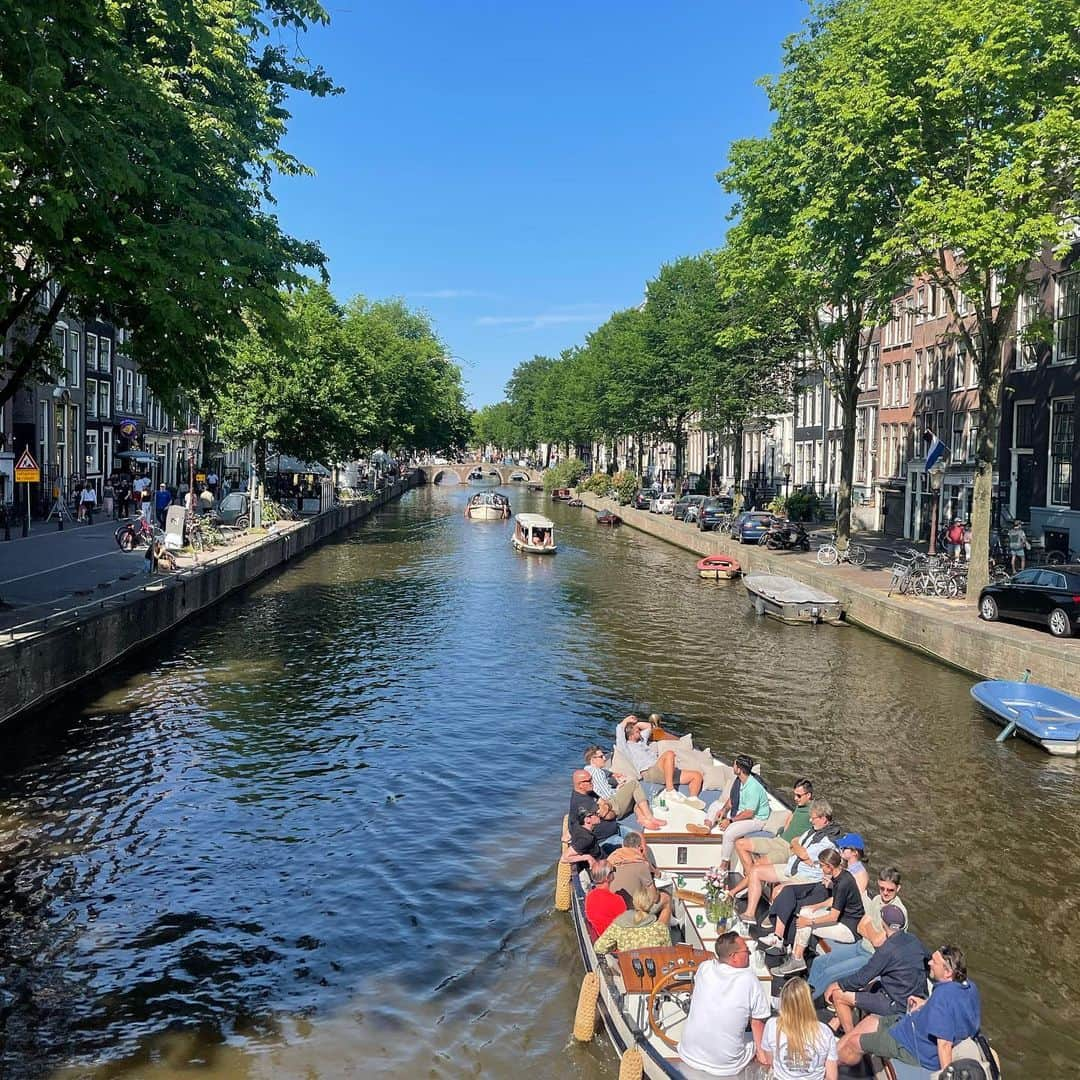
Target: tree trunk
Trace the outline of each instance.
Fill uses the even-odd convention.
[[[738,422],[735,426],[733,437],[733,457],[734,488],[737,492],[742,490],[742,476],[744,441],[744,425]]]
[[[992,503],[994,493],[993,472],[997,460],[1000,417],[1001,379],[1000,375],[1001,341],[994,341],[980,365],[980,402],[979,415],[980,427],[977,448],[971,512],[972,541],[971,558],[968,570],[968,599],[977,603],[980,590],[988,583],[989,573],[990,542]]]
[[[843,432],[842,436],[840,481],[838,494],[836,522],[837,546],[845,549],[850,542],[851,532],[851,514],[857,407],[857,388],[849,388],[848,392],[841,395],[843,411]]]
[[[643,464],[643,436],[639,433],[636,440],[637,460],[636,473],[640,480],[642,476]]]

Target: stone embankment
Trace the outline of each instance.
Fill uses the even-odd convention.
[[[1080,640],[1054,640],[1047,631],[999,622],[989,624],[979,619],[973,602],[888,595],[890,571],[868,563],[864,568],[819,566],[812,554],[771,551],[754,545],[741,545],[714,532],[702,532],[675,519],[618,506],[614,501],[579,492],[587,507],[617,511],[626,525],[701,556],[722,553],[737,558],[745,571],[783,574],[837,596],[844,604],[845,620],[981,678],[1017,679],[1029,668],[1032,681],[1073,693],[1080,693]]]
[[[415,484],[414,477],[399,481],[369,501],[343,504],[304,521],[282,523],[274,532],[260,537],[247,537],[214,557],[201,559],[196,568],[155,578],[145,585],[78,610],[70,616],[0,632],[0,724],[38,708],[166,634],[187,619],[202,612],[271,571],[281,567],[329,537],[356,524]]]

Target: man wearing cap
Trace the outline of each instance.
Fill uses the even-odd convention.
[[[887,939],[880,914],[886,904],[891,904],[899,908],[906,918],[902,929],[907,929],[907,909],[900,896],[902,876],[898,868],[886,865],[877,876],[877,894],[868,897],[864,902],[865,914],[858,927],[860,940],[853,944],[833,943],[831,952],[817,956],[809,974],[809,981],[814,995],[819,994],[832,983],[861,969],[869,956]]]
[[[582,820],[582,811],[598,812],[603,801],[606,811],[599,814],[601,820],[595,832],[597,839],[601,841],[608,839],[620,832],[613,809],[608,809],[612,805],[605,800],[600,800],[592,788],[592,781],[588,772],[579,768],[572,773],[572,788],[569,807],[569,824],[571,828]]]
[[[598,811],[582,807],[575,818],[572,814],[569,819],[570,849],[562,856],[562,860],[573,863],[586,862],[590,865],[604,858],[604,853],[601,847],[598,832],[605,824]]]
[[[956,945],[942,945],[930,958],[929,968],[934,987],[928,998],[917,995],[909,996],[907,1014],[891,1017],[867,1016],[839,1042],[838,1055],[841,1065],[857,1065],[866,1053],[936,1072],[952,1064],[955,1044],[978,1034],[981,1024],[981,1002],[977,986],[968,979],[964,953]]]
[[[897,1016],[906,1013],[908,998],[924,996],[926,989],[928,952],[918,938],[904,929],[907,922],[906,913],[896,904],[886,904],[881,908],[880,916],[886,938],[861,969],[832,983],[825,991],[825,1000],[833,1006],[844,1033],[851,1032],[855,1026],[852,1008],[858,1008],[864,1015]]]

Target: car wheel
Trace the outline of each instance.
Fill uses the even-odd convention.
[[[1051,634],[1056,637],[1061,638],[1067,638],[1072,636],[1073,630],[1072,623],[1069,615],[1063,608],[1055,608],[1050,614],[1048,623]]]
[[[234,520],[234,527],[238,529],[245,529],[249,527],[250,522],[248,514],[241,514]]]
[[[986,621],[996,621],[999,617],[998,605],[993,597],[988,595],[981,598],[979,608],[980,617]]]

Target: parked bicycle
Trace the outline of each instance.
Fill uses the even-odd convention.
[[[155,525],[149,524],[144,517],[139,516],[122,524],[115,530],[114,537],[117,543],[123,551],[128,552],[132,551],[139,547],[147,547],[156,540],[163,542],[165,537],[164,531]]]
[[[816,554],[817,562],[824,566],[832,566],[842,563],[848,563],[854,566],[861,566],[865,564],[867,557],[867,551],[863,546],[852,542],[842,549],[834,542],[820,545]]]

